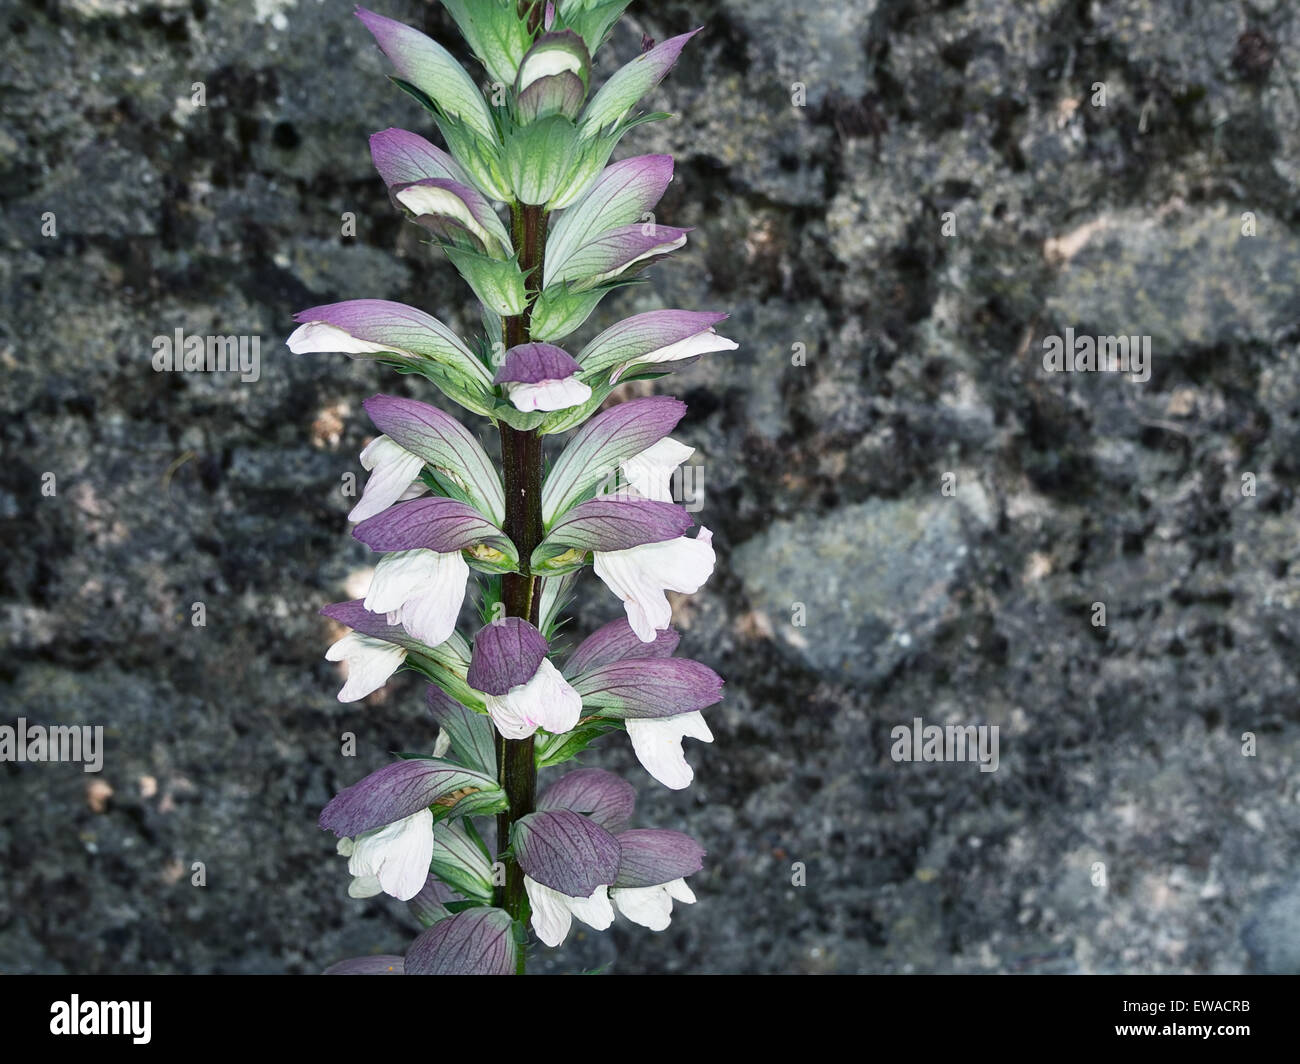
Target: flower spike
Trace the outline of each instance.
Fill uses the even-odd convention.
[[[319,816],[347,864],[349,898],[397,898],[423,930],[404,948],[338,962],[327,974],[523,974],[530,948],[563,944],[575,919],[599,931],[621,918],[657,932],[696,897],[687,880],[703,867],[704,849],[680,832],[634,826],[636,788],[593,764],[543,777],[611,733],[625,732],[641,767],[665,787],[683,789],[694,779],[682,742],[714,740],[704,715],[723,698],[723,679],[705,663],[679,656],[668,592],[693,593],[715,568],[714,535],[674,499],[674,476],[696,454],[683,401],[646,392],[645,382],[738,344],[720,333],[725,312],[645,309],[621,321],[599,320],[604,295],[639,283],[646,267],[686,247],[690,229],[658,223],[654,215],[675,173],[671,155],[647,154],[610,161],[623,134],[654,115],[636,115],[641,101],[669,73],[696,30],[656,44],[643,34],[641,52],[596,85],[594,57],[630,0],[440,0],[486,74],[467,74],[444,46],[414,28],[361,7],[355,12],[393,68],[395,84],[429,111],[441,141],[391,126],[370,136],[371,159],[397,211],[423,228],[478,306],[479,333],[465,336],[424,309],[382,299],[353,299],[302,309],[287,343],[294,354],[343,353],[403,374],[404,387],[365,399],[364,486],[348,505],[353,537],[373,552],[364,595],[320,610],[338,628],[325,656],[345,670],[340,701],[365,700],[402,670],[423,676],[428,714],[401,754],[338,791]],[[574,598],[600,581],[621,601],[624,615],[599,627],[562,659],[553,647]],[[485,446],[442,399],[489,421],[500,440]],[[589,321],[598,322],[584,346],[557,346]]]

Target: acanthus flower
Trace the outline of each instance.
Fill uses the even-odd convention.
[[[620,869],[609,896],[618,910],[631,921],[654,931],[666,930],[670,922],[673,901],[691,904],[697,900],[684,878],[702,868],[703,849],[691,838],[678,832],[652,829],[640,829],[623,832],[617,836],[620,848]]]
[[[361,899],[383,892],[405,901],[415,898],[425,886],[435,849],[434,818],[429,806],[477,784],[476,793],[490,797],[496,783],[491,778],[438,759],[410,759],[388,765],[341,792],[322,810],[320,826],[339,835],[338,852],[349,858],[349,871],[354,878],[348,893]]]
[[[590,72],[590,56],[582,39],[570,30],[542,34],[520,62],[515,85],[516,113],[525,124],[559,114],[569,120],[577,118],[585,100]]]
[[[591,378],[608,373],[609,383],[616,383],[624,376],[647,369],[662,372],[685,367],[704,354],[737,349],[737,343],[716,333],[715,326],[727,318],[727,314],[666,310],[635,315],[605,330],[584,347],[577,357],[585,376]]]
[[[681,536],[659,541],[643,543],[621,549],[594,551],[593,567],[596,574],[623,603],[629,623],[642,641],[652,641],[655,632],[666,629],[672,621],[672,610],[665,592],[696,593],[712,573],[716,560],[710,529],[701,527],[695,538]]]
[[[490,382],[490,375],[484,365],[454,333],[434,317],[417,309],[388,300],[350,300],[314,307],[297,313],[294,320],[301,323],[286,342],[293,353],[344,353],[355,356],[383,356],[412,371],[440,367],[460,378],[485,388]]]
[[[338,853],[349,858],[348,871],[354,878],[348,889],[349,896],[356,898],[371,897],[382,892],[404,901],[415,897],[424,885],[433,851],[432,816],[428,809],[422,809],[397,822],[362,833],[354,839],[342,838],[337,845]]]
[[[512,348],[506,352],[502,366],[494,378],[494,383],[502,385],[510,402],[520,411],[556,411],[579,405],[591,397],[591,388],[579,380],[580,367],[576,361],[560,348],[545,343],[531,343]]]
[[[684,878],[700,870],[705,851],[689,837],[678,832],[642,829],[623,830],[635,804],[635,792],[623,779],[598,769],[580,769],[556,780],[538,799],[538,812],[519,820],[514,837],[532,910],[532,926],[545,945],[558,946],[566,939],[574,917],[596,930],[604,930],[613,924],[616,910],[635,923],[657,932],[668,927],[673,900],[692,904],[696,899]]]
[[[595,573],[623,603],[629,623],[642,641],[649,642],[672,622],[672,609],[665,592],[695,593],[708,579],[716,562],[711,530],[701,527],[694,539],[684,534],[693,524],[684,508],[668,503],[621,494],[595,498],[575,506],[558,519],[534,556],[534,563],[556,565],[556,558],[568,558],[572,552],[591,552]]]
[[[682,740],[687,737],[710,743],[714,739],[701,711],[721,701],[723,682],[714,671],[699,662],[672,657],[680,637],[670,627],[646,642],[623,618],[603,626],[580,645],[565,663],[564,672],[588,709],[599,716],[623,721],[637,758],[648,773],[667,788],[678,790],[689,786],[694,774],[683,753]]]
[[[378,554],[366,595],[320,611],[348,630],[326,652],[348,670],[339,700],[364,699],[402,668],[423,675],[437,737],[340,791],[320,815],[348,862],[354,898],[385,893],[404,901],[424,929],[405,951],[343,961],[330,974],[509,974],[523,971],[528,926],[545,946],[562,944],[575,918],[600,931],[621,917],[656,931],[668,927],[674,906],[696,901],[687,878],[702,868],[703,848],[678,832],[628,828],[636,797],[631,785],[598,768],[570,770],[534,796],[537,771],[565,763],[604,734],[624,730],[643,769],[664,786],[680,790],[693,780],[682,739],[713,740],[703,712],[722,699],[722,679],[704,663],[678,657],[667,591],[694,592],[716,564],[711,533],[673,501],[672,478],[695,449],[673,436],[686,405],[668,396],[636,398],[601,409],[619,383],[663,374],[738,345],[715,331],[725,313],[650,310],[604,328],[573,356],[555,343],[584,325],[608,292],[631,283],[646,266],[685,245],[690,230],[658,224],[652,215],[674,174],[671,156],[646,155],[609,162],[641,99],[669,72],[694,31],[645,48],[590,95],[594,52],[608,36],[623,2],[521,4],[442,0],[493,84],[492,105],[447,50],[419,31],[364,9],[356,12],[396,70],[396,83],[429,111],[446,147],[394,127],[371,136],[371,156],[395,206],[426,229],[482,305],[483,334],[469,341],[423,310],[380,299],[331,303],[301,311],[287,345],[296,353],[337,352],[370,359],[431,383],[463,409],[491,418],[500,432],[500,467],[469,430],[437,406],[383,394],[364,402],[377,433],[360,454],[368,479],[350,514],[355,538]],[[557,666],[551,646],[574,583],[587,565],[623,603],[625,616],[596,630]],[[471,642],[456,629],[472,584],[482,623]],[[572,430],[567,444],[548,466],[545,439]]]
[[[327,660],[345,662],[348,668],[347,681],[337,697],[344,702],[356,701],[377,690],[400,668],[413,665],[457,692],[457,697],[475,699],[463,682],[470,660],[470,648],[459,633],[453,630],[444,642],[436,646],[423,643],[385,615],[366,609],[362,599],[330,604],[320,610],[321,614],[352,630],[333,643],[326,654]]]
[[[549,647],[539,631],[522,618],[506,617],[484,626],[475,637],[473,655],[466,679],[471,688],[483,693],[487,711],[497,728],[507,739],[526,739],[541,727],[554,734],[568,732],[578,723],[582,700],[546,656]]]

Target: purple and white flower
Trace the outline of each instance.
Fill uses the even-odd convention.
[[[521,121],[527,123],[556,114],[571,120],[577,117],[585,99],[590,71],[590,57],[583,39],[569,29],[540,36],[520,61],[515,85],[516,111]]]
[[[424,886],[433,852],[432,813],[426,808],[394,823],[362,833],[354,838],[340,838],[337,847],[338,853],[349,858],[348,869],[353,878],[347,893],[354,898],[368,898],[383,892],[404,901],[414,898]]]
[[[485,693],[488,712],[500,732],[508,739],[523,739],[531,735],[539,728],[558,734],[571,730],[580,718],[581,701],[549,660],[543,659],[532,679],[499,695]]]
[[[703,354],[737,349],[738,343],[716,333],[714,326],[727,318],[726,314],[662,309],[632,316],[599,333],[577,356],[586,377],[609,372],[609,382],[614,383],[634,369],[638,371],[652,367],[663,372],[688,365]]]
[[[537,80],[565,73],[576,75],[585,82],[589,72],[590,58],[585,45],[581,38],[570,30],[565,30],[540,36],[526,54],[520,64],[515,87],[517,93],[523,93]]]
[[[671,623],[672,613],[665,591],[693,593],[710,577],[715,563],[711,531],[702,527],[694,539],[685,536],[659,537],[622,548],[593,549],[593,566],[598,577],[623,601],[629,623],[640,639],[649,642]],[[666,437],[619,464],[632,489],[650,502],[672,503],[671,479],[675,470],[694,450]]]
[[[584,291],[633,272],[684,246],[692,229],[650,224],[630,224],[611,229],[582,244],[554,274],[553,284],[567,283],[572,291]]]
[[[548,643],[537,629],[521,618],[507,617],[484,626],[475,638],[472,658],[466,679],[469,686],[483,695],[487,711],[500,733],[508,739],[525,739],[541,728],[554,734],[569,732],[580,719],[582,700],[547,657]]]
[[[430,314],[391,300],[350,300],[313,307],[294,314],[299,326],[288,338],[287,345],[293,353],[343,353],[359,357],[385,355],[416,371],[433,362],[452,371],[460,378],[485,388],[491,381],[487,369],[454,332]]]
[[[636,757],[651,776],[670,789],[684,789],[693,780],[693,771],[686,761],[681,744],[685,736],[711,743],[713,737],[700,711],[721,701],[723,683],[717,673],[697,661],[671,657],[679,638],[671,628],[657,634],[655,640],[644,643],[624,618],[603,626],[581,643],[566,662],[564,672],[588,708],[596,714],[624,720]]]
[[[544,288],[556,284],[561,272],[578,249],[591,240],[613,229],[641,221],[659,202],[673,176],[673,158],[668,155],[647,155],[622,160],[606,167],[576,203],[562,212],[548,235],[543,270]]]
[[[694,539],[683,534],[694,524],[684,508],[669,503],[617,493],[591,499],[570,508],[554,521],[546,538],[533,555],[533,565],[545,568],[569,548],[570,552],[592,552],[595,572],[623,602],[630,625],[642,641],[649,642],[671,622],[672,612],[665,591],[695,592],[711,575],[715,562],[711,531],[702,527]]]
[[[337,794],[321,813],[320,826],[339,835],[338,853],[349,857],[349,871],[355,878],[349,892],[355,897],[367,897],[383,892],[405,901],[414,898],[425,887],[435,847],[434,820],[430,808],[436,801],[470,791],[483,796],[499,791],[494,778],[439,759],[407,759],[385,766]]]
[[[499,525],[504,515],[504,494],[500,476],[494,464],[474,435],[459,422],[434,406],[414,400],[377,394],[362,404],[378,429],[409,453],[417,455],[429,466],[448,473],[483,515]]]
[[[656,632],[668,628],[672,619],[672,609],[665,592],[694,593],[707,581],[713,570],[716,560],[710,529],[701,527],[695,538],[683,536],[656,542],[647,542],[625,549],[593,552],[593,567],[596,574],[623,603],[629,624],[643,642],[653,641]]]
[[[501,367],[494,378],[493,383],[502,385],[508,399],[519,411],[555,411],[582,404],[592,396],[591,388],[578,379],[580,368],[575,360],[560,348],[544,343],[529,343],[511,348],[506,353]]]
[[[340,702],[358,701],[379,689],[404,664],[407,654],[406,648],[384,640],[353,631],[348,633],[331,645],[325,653],[326,660],[347,663],[346,682],[337,697]]]
[[[521,818],[514,824],[512,840],[517,860],[524,873],[524,883],[532,908],[532,925],[542,942],[553,947],[562,944],[575,917],[599,931],[611,925],[614,917],[607,888],[616,881],[620,866],[620,846],[612,834],[591,818],[569,809],[545,809]]]
[[[370,144],[373,161],[396,203],[412,213],[414,220],[436,234],[455,243],[463,243],[498,258],[510,256],[513,249],[508,232],[487,198],[472,185],[471,179],[452,157],[416,134],[403,130],[391,128],[371,137]]]
[[[346,661],[348,668],[347,682],[339,695],[340,701],[355,701],[377,690],[387,679],[407,662],[412,651],[425,663],[437,665],[447,671],[448,682],[463,681],[469,658],[469,648],[461,636],[453,631],[443,645],[432,647],[415,638],[401,626],[389,622],[386,615],[367,610],[361,599],[327,605],[320,613],[353,630],[334,643],[325,654],[329,661]]]
[[[644,452],[666,436],[677,424],[685,412],[685,403],[667,396],[651,396],[620,403],[594,416],[576,432],[553,466],[544,483],[542,493],[542,518],[549,529],[557,516],[561,515],[609,476],[619,464]]]
[[[533,927],[542,941],[553,947],[565,940],[574,916],[597,930],[605,930],[613,921],[615,909],[634,922],[659,932],[669,925],[673,900],[691,904],[696,900],[684,878],[700,870],[704,851],[692,838],[678,832],[640,829],[623,830],[635,804],[635,790],[623,780],[600,769],[582,769],[569,773],[553,784],[538,798],[538,813],[522,819],[514,837],[533,913]],[[601,652],[613,652],[621,637],[613,632],[598,639]],[[617,853],[617,869],[610,884],[596,881],[611,878],[611,858]]]
[[[697,900],[684,879],[702,867],[703,850],[694,840],[683,834],[671,831],[639,829],[624,832],[616,836],[621,850],[619,876],[610,891],[610,897],[619,912],[630,920],[653,931],[661,931],[669,927],[673,900],[692,904]]]
[[[471,237],[470,246],[498,258],[508,257],[511,252],[510,241],[498,217],[482,194],[467,185],[444,179],[431,178],[392,187],[391,192],[393,200],[411,212],[415,220],[436,234],[453,241],[462,233]]]

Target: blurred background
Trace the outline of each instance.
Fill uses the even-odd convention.
[[[668,931],[576,929],[562,951],[537,950],[537,970],[633,972],[1216,972],[1300,970],[1300,620],[1300,69],[1300,8],[1283,0],[1207,4],[1190,0],[864,0],[796,5],[769,0],[636,2],[598,58],[602,78],[653,39],[707,26],[648,104],[678,117],[633,130],[617,155],[673,152],[678,168],[657,219],[696,228],[685,251],[604,303],[575,342],[626,315],[663,306],[731,311],[724,331],[742,346],[652,385],[691,404],[677,436],[697,449],[720,564],[701,594],[676,602],[683,651],[728,679],[711,746],[686,743],[697,781],[683,793],[658,787],[614,738],[585,761],[626,773],[639,789],[638,824],[690,831],[710,852]],[[104,725],[104,771],[67,764],[0,764],[0,972],[315,972],[343,956],[402,951],[418,927],[399,901],[348,899],[346,867],[315,818],[334,791],[433,736],[417,678],[407,673],[364,703],[343,705],[319,607],[365,588],[368,551],[350,538],[341,483],[372,431],[359,403],[379,389],[433,400],[432,388],[344,356],[291,356],[283,344],[298,308],[374,296],[417,304],[465,333],[479,328],[466,286],[395,212],[368,158],[366,135],[393,125],[436,136],[343,0],[8,0],[0,5],[0,540],[0,723]],[[1065,330],[1152,337],[1151,379],[1043,372],[1042,339]],[[175,332],[260,336],[261,378],[154,372],[152,340]],[[890,729],[913,721],[999,726],[1000,767],[892,761]],[[380,12],[422,27],[471,62],[438,4],[374,0]],[[620,607],[590,576],[571,632],[583,636]],[[343,732],[357,735],[356,757],[339,756]]]

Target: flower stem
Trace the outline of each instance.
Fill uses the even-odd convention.
[[[506,505],[504,530],[518,550],[521,571],[503,576],[502,597],[506,615],[523,618],[536,626],[539,622],[540,593],[539,580],[529,572],[529,558],[544,536],[541,509],[542,465],[541,435],[535,430],[520,430],[499,422]],[[540,285],[547,213],[539,206],[516,204],[511,207],[511,226],[520,266],[526,277],[528,299],[523,313],[503,319],[503,340],[507,349],[530,341],[531,307]],[[503,852],[509,844],[511,825],[534,809],[536,782],[534,739],[512,740],[497,736],[497,777],[507,797],[509,808],[497,817],[498,849]],[[522,870],[512,856],[505,856],[505,884],[499,891],[499,902],[514,919],[526,922],[528,910]],[[524,973],[525,953],[520,949],[518,974]]]

